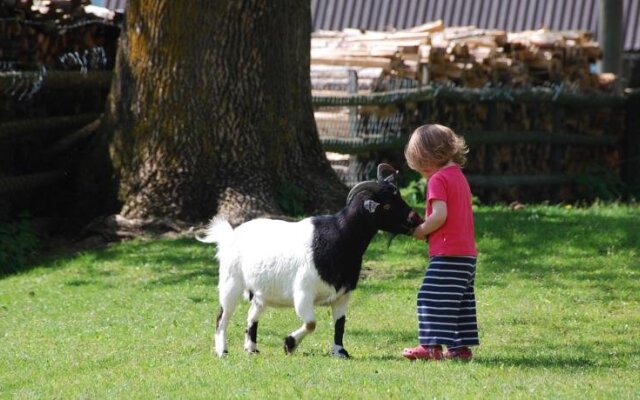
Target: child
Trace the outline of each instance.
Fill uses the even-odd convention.
[[[428,240],[430,262],[417,298],[417,312],[419,324],[419,343],[417,347],[404,349],[403,356],[409,359],[439,360],[443,358],[465,360],[473,358],[470,346],[479,345],[474,288],[477,250],[475,244],[471,192],[467,181],[461,169],[466,161],[467,147],[464,140],[447,127],[435,124],[422,126],[414,131],[405,149],[405,154],[409,167],[418,172],[427,179],[426,216],[425,222],[416,228],[413,235],[418,240]],[[443,345],[447,346],[446,352],[441,349]]]

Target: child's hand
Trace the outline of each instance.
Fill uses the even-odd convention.
[[[425,232],[424,228],[424,223],[415,228],[412,234],[413,237],[418,240],[426,240],[428,236]]]

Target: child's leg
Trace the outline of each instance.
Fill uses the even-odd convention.
[[[459,316],[457,322],[457,332],[455,345],[449,346],[443,354],[443,358],[465,361],[472,360],[473,354],[469,346],[474,346],[479,344],[478,331],[476,313],[476,309],[473,280],[471,280],[469,285],[462,298]]]
[[[477,322],[476,305],[474,290],[474,280],[471,280],[468,287],[463,296],[461,303],[460,311],[458,315],[458,326],[457,345],[466,347],[479,345],[479,339]]]
[[[472,278],[472,269],[467,258],[463,257],[450,257],[438,256],[431,259],[429,267],[426,272],[422,285],[418,293],[417,309],[419,326],[419,344],[424,345],[439,345],[456,346],[458,341],[458,330],[457,323],[463,298],[469,282]]]

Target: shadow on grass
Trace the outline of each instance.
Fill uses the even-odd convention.
[[[374,331],[366,329],[349,329],[348,323],[345,332],[345,338],[352,337],[356,340],[360,337],[367,339],[374,337],[378,338],[386,343],[414,343],[417,339],[417,331],[394,330],[390,329],[377,329]]]
[[[533,357],[529,358],[525,357],[495,357],[475,356],[472,362],[478,364],[494,368],[514,367],[519,368],[527,368],[538,369],[536,368],[562,369],[566,368],[575,369],[593,368],[597,366],[594,362],[585,358],[569,358],[547,357]],[[360,360],[365,361],[393,361],[406,360],[401,356],[402,349],[399,348],[397,355],[383,354],[372,354],[353,358],[356,361]],[[465,363],[460,361],[444,360],[442,362],[448,362]],[[432,361],[406,361],[409,362],[434,362]]]
[[[177,285],[196,280],[213,287],[217,285],[219,275],[218,264],[214,258],[215,246],[201,244],[190,238],[184,238],[175,240],[163,240],[151,242],[136,242],[130,243],[125,246],[119,246],[112,251],[101,255],[106,260],[117,260],[126,259],[128,263],[147,265],[159,276],[147,283],[147,287],[152,287],[172,285]]]
[[[535,356],[524,356],[520,357],[508,356],[483,356],[474,358],[474,362],[491,367],[500,367],[537,368],[568,368],[575,369],[594,368],[603,365],[585,357],[577,357],[552,355],[537,355]]]
[[[184,270],[180,270],[180,272],[170,274],[151,281],[149,282],[147,286],[177,285],[189,281],[198,280],[202,281],[209,286],[216,287],[218,280],[218,269],[197,268],[199,269]]]
[[[218,281],[218,264],[214,258],[215,246],[204,245],[191,238],[180,238],[182,239],[136,240],[123,242],[91,250],[45,257],[37,266],[47,268],[56,269],[80,263],[82,267],[83,276],[72,279],[66,282],[66,286],[79,287],[100,284],[105,278],[118,276],[120,270],[128,268],[136,268],[147,269],[151,278],[147,285],[153,287],[165,285],[177,285],[188,281],[199,280],[208,285],[215,286]],[[20,272],[26,272],[29,268]]]
[[[584,371],[591,369],[606,368],[625,367],[606,354],[593,354],[592,359],[585,356],[557,355],[537,355],[507,356],[499,355],[493,356],[479,355],[475,355],[472,362],[484,366],[497,369],[514,367],[524,369],[572,369]],[[365,361],[396,361],[405,359],[401,355],[402,348],[398,347],[397,355],[386,353],[361,355],[354,358],[356,361],[360,360]],[[444,361],[447,362],[452,362],[465,363],[459,361]]]
[[[405,360],[409,361],[403,358],[401,354],[402,350],[400,347],[396,355],[384,354],[356,355],[349,359],[351,361],[375,361],[388,362]]]

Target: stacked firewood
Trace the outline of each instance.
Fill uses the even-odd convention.
[[[446,84],[475,88],[487,85],[500,85],[510,87],[534,86],[565,83],[584,90],[605,90],[610,88],[615,77],[590,73],[590,64],[601,57],[601,51],[589,32],[582,31],[556,32],[545,29],[513,33],[497,30],[479,29],[473,26],[457,27],[445,27],[441,20],[408,29],[391,32],[366,31],[347,29],[340,31],[321,31],[313,33],[311,49],[312,81],[315,90],[345,88],[347,80],[344,71],[347,67],[365,75],[358,83],[359,91],[395,89],[400,81],[403,87],[427,83]],[[335,81],[327,81],[328,71],[333,71]]]
[[[106,58],[114,58],[122,16],[103,8],[90,5],[90,0],[29,0],[31,1],[3,2],[0,6],[0,69],[9,70],[34,69],[34,66],[44,66],[48,68],[68,69],[71,63],[75,67],[79,64],[89,64],[97,55],[94,49],[103,49]]]
[[[574,200],[582,196],[581,189],[566,178],[589,176],[596,170],[604,170],[617,177],[622,162],[617,137],[624,129],[624,110],[616,107],[579,107],[543,101],[457,101],[450,97],[440,97],[438,101],[421,103],[419,112],[415,112],[413,101],[381,105],[316,107],[316,123],[325,148],[342,154],[328,154],[333,167],[346,183],[351,184],[369,178],[366,167],[371,161],[388,160],[395,165],[404,165],[400,138],[418,125],[429,123],[445,124],[464,136],[471,148],[465,173],[481,178],[473,182],[475,194],[485,201],[503,201]],[[547,86],[588,93],[607,92],[614,88],[615,75],[591,73],[590,65],[601,57],[601,51],[589,32],[553,32],[545,29],[514,33],[470,27],[445,27],[440,20],[410,29],[391,32],[377,32],[354,30],[315,32],[312,38],[311,77],[314,94],[324,96],[344,96],[345,92],[365,94],[426,85],[468,88],[494,87],[497,94],[520,88],[532,88],[530,93]],[[385,140],[391,143],[387,146],[374,147]]]

